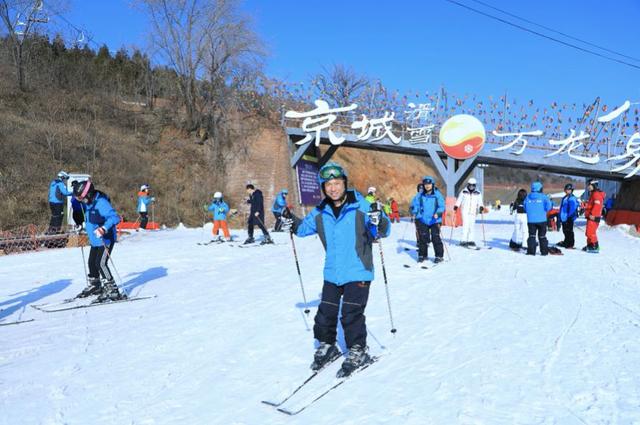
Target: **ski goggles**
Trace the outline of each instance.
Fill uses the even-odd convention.
[[[337,165],[327,165],[322,167],[319,172],[319,176],[322,181],[326,181],[331,179],[342,178],[346,178],[346,174],[343,168]]]

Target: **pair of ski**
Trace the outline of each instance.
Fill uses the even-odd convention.
[[[88,298],[80,298],[76,297],[64,300],[58,303],[36,304],[32,304],[31,307],[37,310],[48,313],[95,307],[142,300],[156,298],[157,295],[130,297],[124,299],[112,301],[97,302]]]
[[[239,248],[249,248],[265,246],[281,245],[285,245],[287,244],[274,242],[272,243],[253,243],[238,245]]]
[[[213,240],[211,240],[207,242],[198,242],[197,245],[204,246],[206,246],[214,244],[220,245],[224,244],[228,244],[230,246],[234,246],[233,244],[234,240],[229,241],[212,239]]]
[[[18,325],[19,324],[31,322],[35,320],[36,319],[29,319],[27,320],[20,320],[12,322],[2,323],[0,323],[0,327],[1,326]]]
[[[378,361],[381,356],[371,356],[369,361],[353,371],[350,375],[335,379],[324,386],[321,386],[319,390],[305,398],[303,403],[291,408],[281,407],[292,399],[298,394],[323,371],[328,369],[334,363],[343,356],[339,355],[332,359],[320,369],[314,372],[305,380],[279,402],[265,401],[261,403],[274,407],[280,412],[287,415],[292,416],[296,415],[303,411],[342,385],[353,376],[366,369],[372,364]]]

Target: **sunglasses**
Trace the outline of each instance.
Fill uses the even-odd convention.
[[[345,177],[344,171],[340,167],[334,166],[328,166],[322,168],[319,173],[321,178],[325,180],[333,179],[337,178],[341,178]]]

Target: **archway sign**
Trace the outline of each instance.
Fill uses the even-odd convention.
[[[286,131],[294,177],[300,195],[317,191],[317,187],[308,187],[309,176],[330,159],[340,146],[430,157],[446,187],[447,207],[451,208],[459,188],[472,172],[482,182],[482,166],[491,165],[518,168],[617,181],[636,177],[640,170],[640,133],[636,133],[623,144],[608,146],[606,156],[599,154],[597,143],[582,143],[592,137],[587,132],[571,129],[568,136],[561,140],[540,140],[544,133],[537,129],[509,133],[492,130],[488,136],[481,121],[470,115],[454,115],[441,124],[437,122],[432,104],[409,104],[403,122],[395,121],[395,112],[384,112],[381,117],[370,118],[363,114],[354,119],[358,104],[332,108],[325,100],[316,100],[314,109],[306,111],[288,111],[282,115],[282,124]],[[611,113],[597,120],[604,125],[617,118],[628,106],[627,102]],[[329,146],[321,156],[319,148],[320,144]]]

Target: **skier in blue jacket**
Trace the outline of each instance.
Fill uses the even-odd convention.
[[[546,237],[547,225],[547,213],[552,207],[551,201],[542,191],[544,186],[540,181],[536,181],[531,184],[531,192],[526,198],[524,204],[525,211],[527,215],[528,228],[527,255],[535,255],[536,249],[536,232],[540,245],[540,249],[541,255],[545,256],[549,254],[548,241]]]
[[[430,176],[423,177],[424,192],[418,196],[419,211],[416,217],[416,224],[418,231],[418,262],[422,262],[426,260],[428,256],[428,244],[432,242],[434,247],[435,255],[434,263],[438,263],[443,261],[444,249],[440,234],[440,225],[442,221],[442,216],[445,210],[445,200],[441,193],[435,186],[435,179]]]
[[[74,186],[74,197],[83,204],[83,208],[85,212],[85,227],[91,246],[88,263],[89,271],[87,286],[78,296],[80,298],[98,294],[97,302],[114,301],[127,297],[120,293],[113,276],[108,266],[108,261],[114,247],[117,235],[116,226],[120,221],[120,217],[111,205],[109,197],[96,189],[90,179],[80,182]]]
[[[578,215],[578,210],[580,203],[576,196],[573,195],[574,186],[569,182],[564,188],[565,195],[562,199],[559,208],[559,216],[564,236],[564,240],[555,245],[570,249],[574,248],[575,241],[574,230],[574,222]]]
[[[287,201],[288,189],[282,189],[276,197],[272,206],[272,212],[276,220],[274,227],[274,232],[282,232],[282,215],[284,211],[287,207]]]
[[[140,227],[145,230],[148,222],[148,218],[149,206],[155,202],[155,198],[149,196],[150,188],[148,184],[144,184],[140,186],[140,191],[138,192],[137,211],[139,213]]]
[[[66,183],[70,176],[64,171],[60,171],[55,179],[50,183],[48,196],[48,200],[51,212],[51,216],[49,226],[47,233],[59,233],[62,227],[64,206],[66,201],[66,197],[74,194],[66,188]]]
[[[322,300],[315,317],[314,336],[319,342],[311,368],[316,371],[340,355],[339,349],[335,346],[338,316],[342,298],[341,322],[347,347],[349,351],[347,359],[343,363],[338,376],[347,376],[370,360],[366,343],[367,333],[364,312],[368,299],[370,285],[374,278],[372,244],[377,238],[388,236],[390,231],[390,221],[383,211],[378,210],[376,203],[370,204],[356,190],[348,189],[348,179],[346,171],[337,163],[328,163],[319,170],[319,180],[325,199],[301,221],[287,210],[284,218],[294,234],[301,237],[318,234],[326,252],[324,271],[324,283],[322,291]]]

